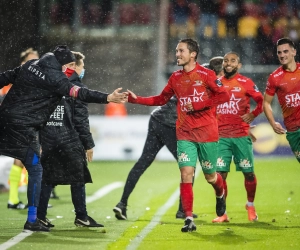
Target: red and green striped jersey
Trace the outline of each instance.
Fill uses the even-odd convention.
[[[269,76],[266,88],[266,94],[267,94],[273,97],[276,93],[281,107],[284,120],[284,123],[286,127],[287,131],[297,131],[300,127],[300,63],[297,63],[296,70],[293,72],[285,71],[282,66],[277,69]]]
[[[238,73],[233,78],[229,79],[222,77],[220,79],[223,85],[228,92],[230,97],[230,101],[217,106],[217,115],[219,130],[219,136],[226,138],[238,137],[247,136],[249,133],[249,124],[243,121],[241,116],[250,112],[250,97],[256,102],[256,106],[251,113],[256,117],[263,111],[262,105],[263,101],[263,97],[261,93],[256,86],[252,80]]]

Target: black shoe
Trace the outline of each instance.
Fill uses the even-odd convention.
[[[114,208],[113,210],[115,214],[115,217],[119,220],[127,220],[127,216],[126,212],[127,210],[125,205],[121,202],[119,202]]]
[[[185,219],[186,217],[184,212],[180,210],[178,210],[176,214],[176,219]],[[198,218],[198,215],[193,213],[193,218]]]
[[[220,198],[216,198],[216,212],[217,216],[221,217],[222,216],[223,216],[226,210],[226,206],[225,195],[224,195]]]
[[[74,224],[78,227],[104,227],[104,225],[98,223],[93,219],[89,216],[87,216],[85,220],[82,220],[78,218],[75,218]]]
[[[8,209],[27,209],[28,206],[24,204],[20,201],[19,203],[15,204],[8,203],[7,206]]]
[[[38,232],[49,232],[50,230],[51,229],[45,226],[37,219],[36,221],[32,223],[28,221],[27,220],[24,226],[24,230],[28,230]]]
[[[181,228],[181,232],[189,232],[196,231],[196,226],[193,221],[193,220],[187,218],[186,220],[185,218],[185,223],[183,227]]]
[[[38,217],[38,219],[40,222],[42,224],[46,227],[50,228],[56,226],[52,224],[48,218],[43,219],[39,219]]]

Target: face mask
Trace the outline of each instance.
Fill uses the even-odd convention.
[[[82,79],[83,78],[85,73],[85,69],[82,69],[81,74],[80,72],[79,78]]]
[[[75,70],[68,68],[66,68],[65,72],[64,72],[67,77],[69,78],[75,71]]]

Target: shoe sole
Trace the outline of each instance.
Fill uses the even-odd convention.
[[[186,219],[186,218],[185,214],[181,215],[176,215],[178,214],[175,215],[176,219]],[[198,215],[194,214],[193,213],[193,217],[194,219],[198,218]]]
[[[212,223],[228,223],[230,221],[228,220],[220,221],[216,221],[212,220]]]
[[[258,216],[256,216],[256,218],[248,220],[254,222],[258,221]]]
[[[94,226],[96,225],[84,225],[75,223],[74,222],[75,226],[80,227],[94,227],[92,228],[97,227],[104,227],[104,225],[100,225]]]
[[[190,227],[185,228],[187,227],[183,227],[181,230],[181,232],[189,232],[196,231],[196,227],[188,228]]]
[[[127,217],[123,215],[122,214],[122,210],[120,208],[116,207],[113,209],[114,214],[115,212],[115,217],[119,220],[127,220]]]

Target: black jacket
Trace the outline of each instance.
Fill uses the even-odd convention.
[[[19,159],[24,162],[29,151],[32,150],[38,155],[40,154],[38,136],[38,132],[45,124],[63,96],[69,96],[70,90],[74,85],[70,82],[61,70],[61,66],[53,54],[49,52],[44,55],[38,60],[31,60],[23,65],[11,70],[9,70],[0,74],[0,88],[12,82],[13,85],[0,106],[0,154],[6,155],[15,158]],[[85,88],[81,88],[78,93],[78,99],[88,102],[103,103],[107,103],[107,94]]]
[[[176,127],[177,113],[176,106],[177,108],[177,100],[176,96],[173,96],[166,104],[158,107],[152,111],[151,116],[158,121],[163,124],[170,127],[174,128]]]
[[[85,183],[92,182],[91,176],[87,167],[87,163],[85,154],[85,150],[92,149],[95,145],[90,130],[88,115],[88,106],[85,102],[69,97],[63,97],[56,109],[51,115],[45,127],[41,131],[40,138],[42,149],[41,161],[43,168],[43,182],[54,185],[63,184]],[[84,87],[75,71],[69,79],[72,83],[80,87]]]

